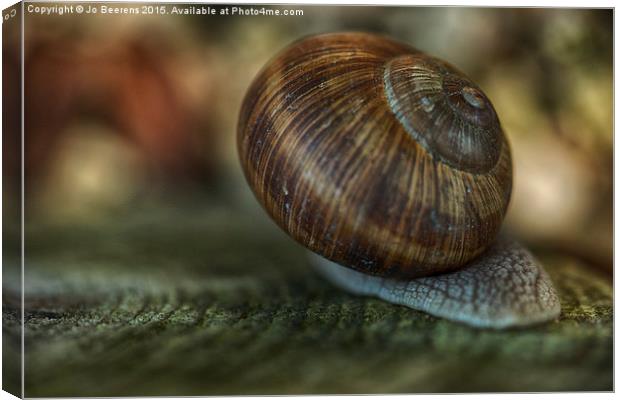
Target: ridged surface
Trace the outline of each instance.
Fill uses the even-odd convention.
[[[355,296],[333,287],[310,267],[306,251],[289,240],[264,217],[233,206],[232,199],[216,203],[202,199],[195,205],[178,202],[178,212],[145,206],[116,218],[50,228],[35,220],[26,233],[26,397],[264,394],[467,392],[613,390],[613,281],[595,273],[591,267],[560,253],[539,254],[558,290],[563,310],[559,320],[522,330],[480,330],[377,299]],[[19,273],[4,279],[3,356],[8,359],[20,346]],[[14,377],[8,367],[2,380],[6,384]],[[5,259],[5,266],[20,260]]]
[[[511,161],[509,148],[500,129],[495,140],[488,139],[487,161],[473,161],[459,169],[449,165],[458,162],[445,148],[436,150],[445,140],[423,145],[403,126],[386,93],[384,74],[390,60],[406,55],[422,55],[417,50],[386,38],[367,34],[348,33],[314,36],[293,44],[268,63],[249,88],[241,110],[238,128],[238,144],[241,162],[248,181],[259,201],[276,222],[291,236],[310,249],[335,262],[373,274],[388,276],[423,276],[455,269],[482,252],[496,236],[509,200],[511,187]],[[452,106],[446,115],[456,115]],[[401,107],[407,108],[406,98]]]

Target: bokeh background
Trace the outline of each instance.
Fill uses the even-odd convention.
[[[507,227],[537,246],[552,246],[574,253],[603,268],[611,269],[612,235],[612,14],[609,10],[357,7],[292,7],[302,9],[305,15],[284,17],[238,16],[70,16],[54,18],[28,15],[25,46],[26,158],[27,206],[32,222],[40,218],[69,219],[112,218],[117,209],[137,207],[144,201],[155,201],[165,193],[223,191],[237,202],[253,203],[240,172],[235,146],[237,117],[244,92],[259,69],[284,46],[306,34],[357,29],[389,35],[455,64],[479,83],[494,103],[514,152],[515,186]],[[4,69],[19,64],[9,56]]]
[[[195,256],[197,268],[212,271],[219,277],[240,273],[234,255],[246,251],[234,245],[239,236],[222,234],[228,244],[216,245],[206,232],[227,231],[235,222],[223,216],[236,215],[257,229],[239,242],[260,245],[263,235],[281,235],[254,199],[243,178],[236,153],[236,123],[243,95],[258,70],[283,47],[305,35],[346,30],[375,32],[391,36],[456,65],[481,86],[495,106],[512,148],[515,178],[513,196],[505,227],[537,252],[557,254],[574,260],[608,278],[612,275],[613,55],[613,17],[612,10],[361,7],[296,6],[285,8],[303,10],[303,16],[272,17],[256,16],[69,15],[49,17],[25,14],[25,118],[26,236],[43,277],[48,264],[60,283],[72,280],[78,274],[67,266],[83,251],[78,273],[90,279],[105,270],[125,272],[129,269],[148,275],[149,265],[141,268],[123,258],[145,253],[159,254],[158,246],[175,247],[166,256],[183,264],[188,252]],[[5,213],[15,211],[19,179],[18,160],[19,134],[15,108],[4,111]],[[276,245],[241,262],[260,263],[269,258],[266,275],[276,274],[283,254],[298,245],[282,235]],[[32,275],[30,307],[35,311],[59,294],[45,285],[45,279]],[[7,39],[3,49],[5,82],[19,67],[18,53]],[[51,388],[32,384],[32,394],[67,394],[62,383]],[[64,379],[40,368],[38,377],[55,383]],[[184,270],[171,260],[162,273],[172,275]],[[141,230],[141,242],[135,245],[136,231],[124,229],[128,224]],[[109,393],[135,393],[125,386],[111,388]],[[59,360],[33,356],[43,367]],[[91,386],[78,393],[102,395]],[[32,341],[41,340],[41,331],[33,330]],[[4,37],[18,34],[6,28]],[[211,224],[204,231],[200,224]]]

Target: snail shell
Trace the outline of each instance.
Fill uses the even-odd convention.
[[[486,250],[496,239],[510,199],[512,176],[510,149],[493,106],[478,86],[450,64],[385,37],[361,33],[338,33],[313,36],[294,43],[269,62],[254,80],[244,99],[238,124],[238,148],[244,173],[257,198],[277,224],[296,240],[334,265],[348,268],[378,278],[407,279],[447,273],[463,267]]]
[[[446,272],[464,264],[485,250],[497,235],[509,201],[511,188],[511,160],[509,148],[492,105],[478,87],[453,67],[412,48],[385,38],[366,34],[333,34],[311,37],[288,48],[267,66],[254,81],[244,101],[239,124],[239,151],[247,178],[257,197],[275,221],[296,240],[329,260],[373,275],[417,277]]]

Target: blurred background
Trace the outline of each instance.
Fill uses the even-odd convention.
[[[26,202],[28,223],[91,223],[102,220],[122,222],[119,214],[139,211],[146,204],[176,205],[179,199],[217,197],[257,218],[265,218],[244,181],[236,155],[236,122],[244,92],[259,69],[284,46],[304,35],[333,31],[358,30],[386,34],[453,63],[478,83],[492,100],[512,146],[515,176],[513,199],[505,226],[532,246],[566,252],[610,273],[612,266],[612,14],[611,10],[363,7],[329,7],[295,6],[304,16],[274,17],[251,16],[67,15],[53,18],[28,14],[25,29],[25,78]],[[19,138],[17,121],[10,125],[11,110],[5,111],[9,130],[5,130],[5,157],[16,158]],[[5,205],[11,206],[10,191],[19,180],[19,170],[5,167]],[[4,74],[14,74],[19,65],[15,49],[4,46]]]
[[[105,15],[70,14],[47,16],[25,13],[25,292],[24,300],[27,397],[260,394],[611,390],[613,383],[612,223],[613,91],[613,10],[358,7],[296,6],[285,7],[303,11],[303,16]],[[524,241],[544,263],[562,299],[562,317],[557,321],[523,331],[479,331],[405,308],[337,291],[310,269],[304,249],[278,229],[255,200],[241,172],[236,150],[236,126],[243,95],[260,68],[285,46],[305,35],[344,30],[368,31],[387,35],[451,62],[478,83],[493,102],[512,148],[514,167],[513,196],[504,228]],[[19,223],[20,163],[19,24],[3,23],[3,341],[3,380],[21,388],[21,233]]]

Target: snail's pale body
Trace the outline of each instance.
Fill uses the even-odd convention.
[[[556,318],[560,312],[560,303],[549,277],[532,255],[516,242],[499,242],[494,245],[482,256],[477,258],[460,270],[441,275],[405,280],[368,275],[339,265],[312,253],[313,264],[322,274],[336,285],[358,295],[374,296],[389,302],[406,306],[437,316],[465,323],[482,328],[499,328],[530,325]]]
[[[475,316],[481,307],[473,307],[473,298],[459,297],[460,307],[441,301],[435,294],[425,301],[420,290],[399,290],[405,279],[422,278],[426,284],[436,279],[452,288],[474,289],[474,279],[457,284],[450,280],[470,276],[471,265],[492,267],[500,264],[478,258],[496,239],[509,202],[512,183],[512,166],[509,146],[491,103],[477,86],[453,66],[405,45],[380,36],[357,33],[316,35],[294,43],[267,64],[248,90],[239,118],[238,143],[240,158],[246,178],[260,202],[275,221],[293,238],[335,265],[332,280],[356,293],[377,295],[395,303],[404,304],[442,316],[481,326],[523,325],[555,317],[559,309],[556,296],[533,301],[519,296],[504,296],[506,304],[489,302],[486,322]],[[527,318],[519,319],[506,310],[537,302],[541,312],[534,316],[536,307],[528,308]],[[502,287],[502,279],[509,286],[512,272],[519,276],[520,271],[501,268],[491,287]],[[539,267],[528,257],[528,277]],[[512,285],[510,293],[520,292],[522,288]],[[490,275],[475,273],[482,280]]]

